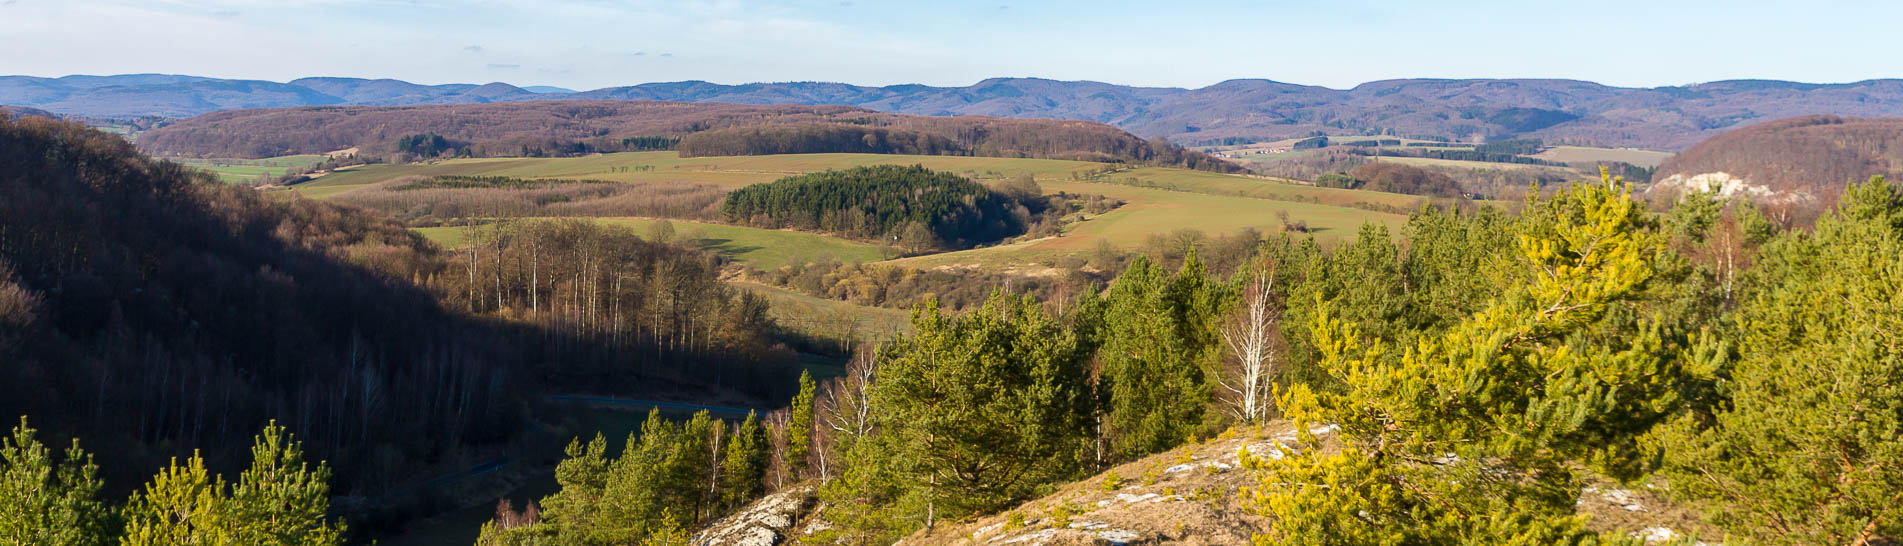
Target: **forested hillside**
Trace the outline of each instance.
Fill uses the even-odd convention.
[[[961,116],[933,117],[893,114],[842,106],[769,106],[611,101],[544,101],[501,104],[392,107],[326,107],[225,111],[187,119],[142,134],[139,146],[156,154],[198,157],[266,157],[357,148],[363,154],[379,156],[416,151],[404,145],[406,138],[442,142],[422,156],[552,156],[648,149],[658,140],[692,136],[679,145],[690,155],[751,155],[769,153],[865,152],[1056,158],[1155,163],[1231,173],[1241,168],[1162,141],[1147,141],[1116,128],[1094,122]]]
[[[1104,293],[1047,302],[1001,293],[973,312],[949,315],[929,301],[916,312],[911,333],[861,354],[841,377],[814,388],[805,382],[791,407],[766,419],[769,499],[745,512],[760,520],[720,523],[723,533],[742,528],[765,543],[869,544],[1086,537],[1123,542],[1254,540],[1311,544],[1586,543],[1647,538],[1878,545],[1903,535],[1903,394],[1903,359],[1889,346],[1900,326],[1884,308],[1903,294],[1890,271],[1903,270],[1903,191],[1876,177],[1852,186],[1811,231],[1778,222],[1750,203],[1698,192],[1663,214],[1648,212],[1621,181],[1582,182],[1530,202],[1520,215],[1423,209],[1408,222],[1401,243],[1376,226],[1334,250],[1288,234],[1267,238],[1227,271],[1211,271],[1194,249],[1171,272],[1139,256]],[[651,491],[679,507],[715,502],[719,473],[668,473],[672,482],[621,474],[647,458],[604,460],[594,447],[575,447],[549,509],[499,519],[482,545],[568,540],[589,544],[678,539],[679,512],[609,510],[617,491]],[[723,435],[666,428],[640,435],[641,454],[652,440],[697,447]],[[1154,510],[1142,534],[1076,516],[1129,518],[1132,510]],[[1245,473],[1243,490],[1230,479],[1197,481],[1164,475],[1184,472]],[[1242,448],[1232,463],[1200,446],[1211,439]],[[1094,507],[1051,495],[1102,490]],[[1163,514],[1196,514],[1169,527]],[[1201,484],[1189,492],[1151,484]],[[1072,482],[1107,468],[1097,482]]]
[[[0,354],[1,414],[27,417],[57,443],[80,436],[95,454],[109,492],[127,491],[170,457],[201,453],[215,473],[236,470],[253,434],[272,419],[297,434],[310,458],[336,468],[339,495],[373,497],[408,486],[438,469],[463,465],[511,442],[536,417],[528,409],[550,392],[653,392],[691,387],[752,397],[776,396],[792,379],[760,300],[718,282],[716,257],[642,239],[629,232],[579,222],[505,224],[488,227],[477,246],[447,253],[397,224],[357,209],[305,200],[277,200],[211,180],[197,170],[143,157],[122,139],[75,124],[30,117],[0,119]]]
[[[912,252],[943,248],[962,248],[1022,233],[1030,225],[1032,212],[1024,207],[1028,204],[1042,208],[1042,196],[1033,194],[1022,200],[995,193],[982,185],[955,174],[930,171],[921,166],[904,167],[889,165],[827,171],[784,178],[774,182],[749,186],[729,193],[721,209],[730,221],[765,227],[782,227],[833,232],[861,238],[897,241]]]
[[[1343,89],[1259,79],[1235,79],[1196,89],[1130,86],[1090,81],[1063,81],[1035,78],[991,78],[964,86],[893,85],[876,87],[829,82],[795,82],[724,84],[696,81],[648,83],[569,93],[539,93],[502,83],[421,85],[401,81],[348,78],[305,78],[283,83],[184,76],[137,74],[54,78],[0,76],[0,103],[30,106],[64,114],[108,118],[155,116],[189,117],[226,109],[361,105],[475,104],[555,100],[594,101],[661,101],[701,103],[843,105],[898,114],[1087,120],[1111,125],[1145,137],[1162,137],[1190,145],[1232,140],[1267,141],[1318,134],[1420,136],[1468,141],[1531,137],[1576,144],[1678,150],[1725,131],[1765,121],[1814,114],[1870,117],[1903,115],[1903,80],[1886,79],[1830,84],[1764,80],[1735,80],[1650,88],[1618,87],[1583,81],[1548,79],[1413,79],[1374,81]]]
[[[1659,183],[1654,192],[1676,195],[1688,188],[1711,188],[1728,195],[1743,195],[1766,202],[1791,203],[1819,209],[1835,201],[1847,183],[1876,175],[1903,176],[1903,118],[1858,119],[1833,116],[1807,116],[1766,123],[1719,135],[1692,147],[1660,165],[1654,179]]]

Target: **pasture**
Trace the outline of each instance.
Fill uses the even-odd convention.
[[[1047,269],[1061,257],[1085,253],[1104,243],[1127,249],[1144,243],[1149,237],[1183,229],[1195,229],[1211,235],[1224,235],[1249,227],[1267,233],[1279,233],[1284,227],[1279,213],[1286,213],[1290,222],[1303,222],[1317,240],[1327,244],[1354,237],[1361,226],[1370,221],[1388,226],[1395,234],[1407,219],[1406,215],[1323,204],[1096,182],[1041,181],[1044,190],[1099,194],[1124,200],[1125,206],[1069,225],[1060,236],[966,250],[897,259],[890,262],[919,268],[968,267],[991,270],[1033,272]],[[1374,200],[1419,204],[1423,199],[1414,196],[1299,186],[1304,190],[1327,190],[1374,196]],[[1283,189],[1265,189],[1261,192],[1287,191],[1296,196],[1338,199],[1327,192],[1305,192]],[[1176,179],[1186,186],[1199,178],[1188,176]],[[1259,184],[1274,183],[1241,178]]]
[[[769,315],[778,323],[804,331],[840,339],[853,339],[863,342],[878,343],[887,341],[896,333],[910,332],[910,312],[906,310],[865,306],[843,301],[815,297],[786,289],[748,281],[733,281],[734,286],[765,297],[770,303]],[[838,376],[837,372],[821,373],[828,370],[813,370],[816,376],[825,377]]]
[[[787,230],[775,230],[674,219],[669,219],[678,241],[715,253],[759,269],[773,269],[785,265],[799,264],[830,258],[849,263],[862,263],[883,260],[891,255],[886,247],[819,234]],[[469,244],[471,236],[478,231],[465,227],[426,227],[412,229],[445,248],[459,248]],[[662,219],[612,217],[586,219],[604,224],[627,227],[645,238]]]
[[[172,159],[174,162],[212,172],[224,183],[240,183],[258,180],[261,176],[274,178],[283,175],[293,168],[306,168],[322,162],[326,157],[320,155],[293,155],[262,159],[210,159],[184,158]]]
[[[1060,236],[902,259],[892,262],[919,267],[975,267],[993,270],[1046,270],[1059,258],[1090,251],[1102,242],[1116,247],[1133,248],[1152,236],[1190,228],[1217,236],[1248,227],[1273,234],[1283,229],[1283,221],[1305,224],[1313,235],[1327,244],[1351,236],[1367,221],[1396,227],[1405,222],[1405,213],[1428,202],[1421,196],[1318,187],[1288,180],[1147,166],[1090,176],[1106,164],[1079,161],[1009,158],[851,154],[816,154],[682,158],[671,152],[637,152],[572,158],[505,158],[461,159],[409,165],[373,165],[334,173],[293,188],[306,197],[325,198],[399,177],[453,175],[535,178],[599,179],[632,184],[701,183],[733,188],[801,173],[874,164],[919,164],[988,181],[1032,174],[1046,193],[1097,194],[1124,200],[1124,207],[1068,225]],[[881,246],[818,234],[762,229],[674,219],[676,235],[753,267],[766,268],[829,257],[848,262],[876,261],[889,257]],[[465,244],[463,228],[421,228],[420,232],[446,246]],[[610,217],[599,221],[628,226],[645,235],[655,219]]]
[[[732,188],[774,180],[786,176],[823,170],[882,164],[920,164],[931,169],[958,173],[980,179],[1006,178],[1029,173],[1040,179],[1071,178],[1071,174],[1101,167],[1102,163],[1039,159],[950,156],[920,156],[864,154],[807,154],[681,158],[674,152],[633,152],[570,158],[475,158],[402,165],[372,165],[326,176],[293,188],[307,197],[322,198],[367,185],[404,176],[464,175],[469,176],[503,176],[523,178],[586,178],[628,183],[671,182],[703,183]]]
[[[1555,146],[1528,157],[1566,163],[1609,162],[1622,162],[1641,167],[1654,168],[1675,155],[1674,153],[1648,150],[1604,148],[1573,146]]]

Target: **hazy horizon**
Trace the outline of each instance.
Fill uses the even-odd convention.
[[[1903,76],[1903,60],[1887,54],[1885,23],[1903,17],[1903,5],[1827,1],[1795,6],[1745,2],[1687,2],[1661,6],[1631,0],[1528,9],[1524,4],[1487,0],[1428,4],[1373,0],[1322,3],[1216,2],[1177,7],[1129,2],[1009,2],[923,6],[847,1],[756,2],[725,0],[679,2],[584,0],[450,2],[446,0],[229,0],[93,1],[0,0],[0,33],[13,48],[0,62],[0,73],[45,77],[155,73],[280,82],[310,76],[389,78],[424,84],[501,82],[582,90],[657,82],[702,81],[725,84],[815,81],[871,86],[919,84],[953,88],[996,77],[1026,77],[1150,87],[1200,88],[1232,79],[1259,79],[1343,89],[1365,82],[1395,79],[1570,79],[1623,87],[1654,87],[1739,79],[1765,79],[1831,84]]]

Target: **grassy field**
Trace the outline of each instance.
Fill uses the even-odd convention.
[[[677,239],[760,269],[773,269],[785,265],[801,264],[828,258],[850,263],[862,263],[883,260],[890,256],[886,247],[819,234],[787,230],[774,230],[682,220],[666,220],[673,225]],[[429,227],[412,229],[446,248],[458,248],[467,245],[473,230],[463,227]],[[661,219],[616,217],[587,219],[604,224],[629,227],[642,236],[647,238],[651,228]]]
[[[373,183],[404,176],[469,175],[535,178],[598,179],[629,183],[652,182],[695,182],[735,188],[807,172],[880,164],[921,164],[929,168],[976,176],[981,179],[1006,178],[1026,173],[1041,178],[1070,178],[1072,173],[1102,167],[1101,163],[1035,159],[946,156],[918,156],[859,154],[814,154],[681,158],[673,152],[632,152],[572,158],[491,158],[451,160],[425,164],[395,165],[373,165],[349,171],[334,173],[294,188],[308,197],[321,198]]]
[[[1604,148],[1570,146],[1556,146],[1529,157],[1545,160],[1567,163],[1609,161],[1623,162],[1642,167],[1655,167],[1674,156],[1674,153],[1648,150]]]
[[[179,163],[212,172],[223,182],[232,183],[244,182],[256,180],[262,175],[273,177],[281,176],[292,168],[306,168],[321,162],[326,158],[321,155],[294,155],[263,159],[201,159],[189,158],[172,160]]]
[[[1287,212],[1290,221],[1305,222],[1316,239],[1326,244],[1353,237],[1362,225],[1372,222],[1385,225],[1396,232],[1406,221],[1405,215],[1338,206],[1105,183],[1042,181],[1045,190],[1100,194],[1125,200],[1126,206],[1069,226],[1061,236],[961,251],[905,258],[891,262],[916,267],[971,267],[994,270],[1035,272],[1046,268],[1061,257],[1087,252],[1103,242],[1126,249],[1141,244],[1150,236],[1182,229],[1196,229],[1210,235],[1228,234],[1246,227],[1277,234],[1283,228],[1278,212]],[[1397,202],[1420,203],[1418,196],[1398,196]],[[1397,195],[1347,190],[1332,190],[1381,196]],[[1308,190],[1329,190],[1325,188],[1299,187]]]
[[[1120,171],[1092,180],[1077,179],[1103,163],[1038,159],[852,154],[815,154],[697,158],[681,158],[670,152],[639,152],[572,158],[512,158],[455,160],[413,165],[374,165],[331,174],[294,188],[307,197],[322,198],[401,176],[482,175],[533,178],[593,178],[629,183],[658,182],[699,182],[734,188],[800,173],[873,164],[917,164],[985,179],[1001,179],[1028,173],[1036,178],[1047,193],[1100,194],[1124,200],[1126,206],[1068,227],[1063,236],[949,253],[909,258],[896,262],[923,267],[968,266],[1007,270],[1028,267],[1043,268],[1059,257],[1089,251],[1101,241],[1127,248],[1142,244],[1149,236],[1184,229],[1197,229],[1215,236],[1247,227],[1273,233],[1282,229],[1281,215],[1305,224],[1325,243],[1351,236],[1366,221],[1395,226],[1406,221],[1402,212],[1419,207],[1425,200],[1418,196],[1316,187],[1284,180],[1152,167]],[[878,260],[885,256],[879,247],[814,234],[747,228],[674,220],[677,234],[701,241],[703,246],[761,268],[830,256],[846,261]],[[460,228],[428,228],[421,231],[446,246],[462,245]],[[603,221],[627,225],[644,234],[653,219],[617,218]]]
[[[1442,167],[1466,169],[1484,169],[1499,170],[1503,169],[1533,171],[1553,171],[1557,173],[1566,173],[1570,176],[1577,176],[1577,172],[1570,168],[1528,164],[1508,163],[1409,157],[1382,157],[1378,159],[1383,162],[1392,162],[1410,165]]]
[[[910,312],[905,310],[863,306],[847,302],[820,298],[788,290],[752,282],[736,281],[735,286],[766,297],[771,303],[771,315],[776,322],[830,335],[838,335],[869,342],[884,342],[896,333],[910,332]]]

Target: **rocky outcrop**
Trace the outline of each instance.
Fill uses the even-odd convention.
[[[812,485],[802,484],[769,495],[744,507],[733,514],[714,522],[697,534],[690,543],[695,546],[733,545],[738,546],[774,546],[785,543],[795,524],[811,512],[816,501],[815,490]]]

